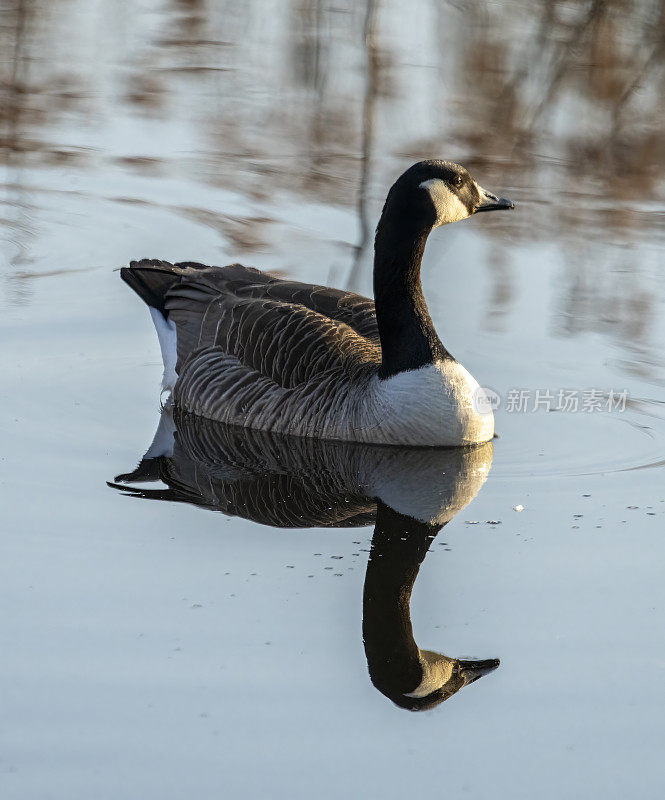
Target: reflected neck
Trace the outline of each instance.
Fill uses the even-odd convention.
[[[425,227],[413,220],[405,220],[384,210],[377,229],[375,244],[374,275],[374,293],[377,321],[382,351],[382,361],[378,376],[384,380],[403,371],[417,369],[450,356],[436,334],[423,294],[421,282],[421,264],[426,242],[432,227]]]
[[[420,684],[423,676],[419,649],[414,639],[410,615],[410,597],[421,564],[439,528],[400,514],[379,500],[377,504],[376,525],[372,541],[372,548],[366,571],[363,599],[363,636],[370,678],[377,689],[393,699],[413,690]]]

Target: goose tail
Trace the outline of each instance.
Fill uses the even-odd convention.
[[[130,262],[130,266],[121,268],[120,273],[121,277],[144,301],[149,307],[157,309],[166,319],[165,302],[165,294],[181,277],[175,265],[169,262],[152,259],[144,259]]]
[[[141,259],[120,270],[121,277],[148,306],[158,335],[164,365],[163,390],[173,390],[177,377],[177,368],[194,348],[198,347],[202,322],[212,296],[218,295],[236,274],[246,279],[247,274],[262,275],[257,271],[234,265],[223,268],[215,268],[196,262],[181,262],[175,263],[154,259]],[[184,282],[188,287],[178,297],[178,288]]]
[[[180,281],[183,272],[182,265],[174,265],[169,262],[153,259],[145,259],[130,262],[130,266],[121,268],[120,273],[121,277],[148,306],[158,337],[164,368],[162,383],[162,390],[173,390],[177,377],[176,367],[177,359],[177,334],[175,322],[171,320],[165,307],[165,300],[168,290]]]

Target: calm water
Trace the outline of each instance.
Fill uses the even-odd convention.
[[[665,543],[665,137],[665,13],[660,2],[453,2],[376,0],[369,6],[308,0],[297,2],[3,0],[0,4],[2,198],[1,353],[0,671],[4,723],[0,737],[0,793],[9,800],[35,798],[399,797],[424,792],[519,798],[662,796],[665,683]],[[484,186],[516,201],[515,213],[482,216],[432,234],[422,273],[432,315],[443,342],[500,401],[495,446],[471,454],[397,451],[265,440],[162,417],[162,433],[179,430],[172,458],[153,458],[149,446],[159,421],[160,355],[148,313],[113,270],[138,256],[248,263],[300,279],[371,291],[371,238],[386,190],[403,169],[424,156],[464,162]],[[431,663],[431,681],[414,694],[412,675],[419,654]]]

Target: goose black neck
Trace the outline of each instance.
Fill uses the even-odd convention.
[[[439,339],[433,325],[423,294],[420,274],[422,257],[431,227],[401,218],[384,210],[377,232],[375,243],[374,278],[374,294],[377,319],[382,351],[382,361],[378,377],[385,379],[403,371],[417,369],[449,356]]]

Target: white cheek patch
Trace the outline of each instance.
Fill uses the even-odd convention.
[[[428,191],[437,212],[437,218],[435,226],[437,226],[461,220],[469,217],[469,213],[466,207],[459,198],[447,185],[442,179],[430,179],[420,183],[419,187]]]

